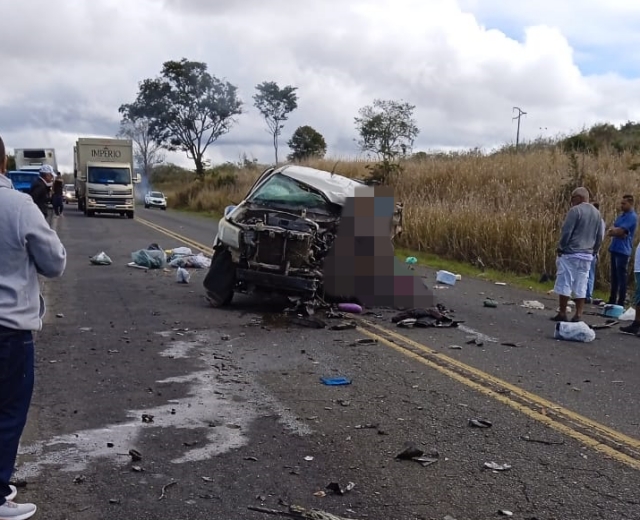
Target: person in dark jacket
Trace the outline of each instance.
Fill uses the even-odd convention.
[[[35,180],[33,184],[31,185],[30,194],[33,200],[45,217],[46,219],[48,216],[48,206],[50,198],[50,192],[53,179],[53,171],[52,167],[48,165],[44,165],[40,170],[39,178]]]
[[[52,196],[52,203],[55,216],[61,216],[64,208],[64,181],[59,171],[53,183]]]

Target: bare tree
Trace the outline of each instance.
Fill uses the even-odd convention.
[[[164,162],[165,157],[162,151],[162,146],[158,144],[151,138],[150,131],[150,124],[149,119],[142,117],[133,120],[127,105],[122,109],[123,117],[121,121],[118,137],[128,138],[132,140],[135,146],[134,151],[134,158],[137,166],[141,169],[144,176],[148,179],[154,167]]]

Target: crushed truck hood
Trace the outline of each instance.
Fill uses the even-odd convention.
[[[289,165],[277,171],[282,174],[309,186],[323,193],[329,201],[340,206],[344,206],[348,198],[355,196],[355,188],[364,186],[361,182],[336,174],[308,167],[293,165]]]

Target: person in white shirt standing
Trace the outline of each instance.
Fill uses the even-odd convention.
[[[586,296],[585,303],[590,304],[593,300],[593,293],[595,281],[595,277],[597,265],[599,258],[599,253],[594,254],[590,269]],[[604,219],[601,219],[602,231],[603,236],[607,235],[606,234],[606,224]],[[591,203],[595,208],[599,210],[599,203],[597,202]]]

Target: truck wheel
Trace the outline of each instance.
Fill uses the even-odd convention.
[[[130,219],[134,219],[134,211],[131,211],[127,212],[127,217]]]

